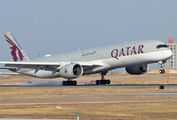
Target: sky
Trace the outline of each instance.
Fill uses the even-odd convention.
[[[39,53],[40,53],[41,58],[47,54],[51,54],[51,55],[74,51],[103,46],[118,44],[128,42],[151,39],[155,39],[160,40],[167,43],[167,38],[174,38],[174,42],[177,42],[177,23],[177,17],[176,13],[177,9],[177,0],[0,0],[0,61],[12,61],[9,49],[4,37],[3,32],[10,31],[23,49],[29,58],[32,59],[37,58]],[[151,65],[151,67],[157,67],[157,65]]]

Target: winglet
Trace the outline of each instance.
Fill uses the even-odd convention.
[[[4,36],[5,36],[7,42],[11,52],[12,57],[14,61],[24,61],[29,60],[29,59],[18,43],[15,39],[10,32],[4,32]]]

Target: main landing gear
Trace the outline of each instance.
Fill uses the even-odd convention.
[[[160,74],[164,74],[165,72],[165,70],[163,68],[163,62],[161,60],[159,63],[161,67],[160,68],[159,72]]]
[[[111,81],[109,79],[105,80],[107,79],[104,79],[104,74],[105,76],[107,72],[101,72],[101,80],[96,80],[96,85],[107,85],[105,84],[109,85]]]
[[[77,85],[77,81],[67,80],[68,81],[64,81],[63,80],[62,85],[65,86]]]
[[[99,73],[101,74],[101,80],[96,80],[96,85],[107,85],[105,84],[109,85],[111,81],[109,79],[105,79],[104,76],[105,76],[107,72],[103,72]],[[73,80],[75,81],[68,79],[67,81],[63,81],[62,84],[64,86],[68,86],[77,85],[77,81]]]

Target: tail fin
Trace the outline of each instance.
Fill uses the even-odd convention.
[[[29,60],[29,59],[18,43],[15,39],[10,32],[4,32],[4,36],[5,36],[7,42],[11,52],[12,57],[14,61],[24,61]]]

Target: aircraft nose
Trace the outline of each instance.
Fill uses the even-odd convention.
[[[164,55],[169,58],[171,58],[173,54],[174,53],[170,50],[165,51],[165,54]]]

